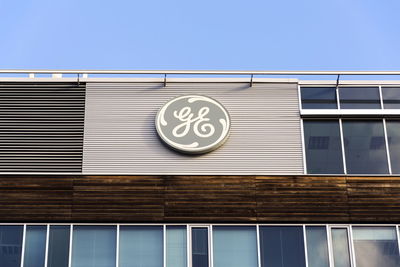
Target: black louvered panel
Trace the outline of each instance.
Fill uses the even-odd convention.
[[[82,172],[82,158],[85,102],[85,86],[67,83],[0,83],[0,172]]]

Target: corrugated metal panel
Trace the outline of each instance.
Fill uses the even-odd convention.
[[[250,88],[248,83],[168,83],[167,88],[159,83],[88,83],[87,88],[83,168],[83,173],[142,174],[303,174],[300,121],[297,91],[297,84],[255,84]],[[181,155],[165,147],[157,137],[154,124],[155,115],[160,107],[171,98],[185,94],[203,94],[214,98],[222,103],[228,110],[232,118],[231,134],[226,143],[220,148],[208,154],[197,156]]]
[[[82,166],[82,153],[85,103],[85,88],[76,84],[60,83],[0,83],[0,172],[81,172]]]

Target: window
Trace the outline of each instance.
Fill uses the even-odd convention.
[[[118,267],[140,267],[144,266],[149,267],[163,267],[163,228],[160,226],[120,226],[119,263],[120,263]]]
[[[400,120],[388,120],[386,121],[387,133],[387,137],[389,146],[391,165],[392,173],[396,174],[400,174],[400,124]]]
[[[261,267],[267,267],[271,266],[276,267],[305,267],[305,255],[303,233],[303,227],[288,226],[286,227],[264,226],[260,228],[260,239],[261,261]]]
[[[400,266],[400,260],[398,244],[396,233],[396,229],[393,227],[353,227],[353,234],[355,254],[357,267],[373,267],[378,266],[393,267]]]
[[[318,120],[305,120],[303,125],[304,129],[305,145],[308,174],[340,174],[344,173],[343,164],[341,144],[339,121],[337,120],[328,120],[324,121]]]
[[[257,235],[255,227],[215,226],[213,228],[213,245],[214,267],[258,267],[257,252]]]
[[[336,89],[335,87],[301,87],[301,91],[302,109],[337,109]]]
[[[25,247],[24,256],[24,262],[23,267],[35,267],[44,266],[45,260],[46,240],[47,226],[27,226],[26,229]]]
[[[333,257],[334,267],[351,267],[350,254],[349,244],[348,229],[346,228],[332,228],[331,231]]]
[[[343,131],[345,150],[346,165],[348,174],[389,174],[383,125],[382,120],[343,120]]]
[[[341,109],[380,109],[381,107],[380,100],[379,87],[340,87],[339,90],[340,101],[340,105]]]
[[[23,226],[4,226],[0,225],[0,262],[2,267],[21,267],[21,253],[22,249],[23,231]]]
[[[192,238],[191,246],[192,252],[191,259],[192,267],[208,267],[209,265],[209,256],[208,249],[209,251],[208,239],[208,227],[192,227],[191,230],[191,240]]]
[[[327,236],[326,227],[322,226],[307,226],[306,229],[307,251],[308,261],[308,267],[329,267],[329,260],[328,243]]]
[[[186,230],[187,232],[186,226],[166,226],[166,247],[167,245],[166,254],[166,263],[167,267],[187,267],[187,237]]]
[[[48,267],[68,267],[69,253],[70,228],[70,226],[62,226],[54,225],[50,227],[49,236],[48,260]]]
[[[400,87],[382,87],[382,91],[383,103],[385,109],[399,109],[400,107]]]
[[[74,226],[73,233],[72,258],[72,267],[115,267],[116,261],[116,226]]]

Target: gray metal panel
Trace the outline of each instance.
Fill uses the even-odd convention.
[[[74,83],[0,83],[0,172],[81,172],[85,101],[85,88]]]
[[[189,174],[303,174],[300,118],[296,83],[278,84],[262,83],[249,87],[249,83],[168,83],[167,88],[161,83],[88,83],[87,88],[83,166],[83,173],[88,174]],[[197,156],[181,155],[165,147],[157,137],[154,124],[155,115],[160,107],[171,98],[186,94],[201,94],[209,96],[221,102],[230,113],[232,121],[230,137],[222,147],[208,154]]]

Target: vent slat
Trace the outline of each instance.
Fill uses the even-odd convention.
[[[83,135],[85,103],[85,85],[73,83],[0,83],[0,172],[82,172]]]

